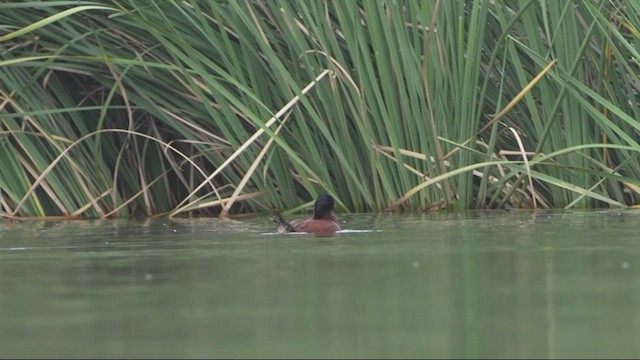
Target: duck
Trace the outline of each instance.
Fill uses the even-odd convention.
[[[273,207],[271,220],[278,225],[278,233],[298,232],[309,233],[319,236],[330,236],[341,230],[341,226],[337,217],[333,211],[334,205],[334,200],[332,196],[328,194],[320,194],[317,198],[314,204],[312,217],[308,219],[296,219],[288,221],[281,215],[277,208]]]

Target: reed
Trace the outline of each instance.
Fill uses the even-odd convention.
[[[439,0],[371,1],[167,1],[115,0],[107,1],[29,1],[0,3],[0,214],[5,217],[77,216],[88,217],[121,217],[190,214],[227,216],[231,213],[265,211],[274,206],[295,212],[308,205],[319,193],[328,192],[336,197],[338,210],[354,212],[421,209],[623,207],[639,204],[640,72],[640,6],[637,1],[443,1]]]

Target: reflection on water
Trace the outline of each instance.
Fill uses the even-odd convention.
[[[170,219],[138,221],[0,222],[0,357],[489,357],[640,357],[640,247],[637,239],[640,211],[623,211],[557,212],[481,212],[408,215],[342,215],[347,231],[330,238],[274,234],[268,216],[225,222],[214,219]]]

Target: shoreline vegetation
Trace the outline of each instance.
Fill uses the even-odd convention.
[[[160,1],[132,0],[74,1],[4,1],[0,8],[0,218],[104,218],[168,216],[217,216],[270,211],[273,205],[290,213],[307,209],[320,192],[333,195],[338,212],[417,211],[516,208],[622,208],[640,205],[640,1],[482,1],[405,0],[401,1],[192,0]]]

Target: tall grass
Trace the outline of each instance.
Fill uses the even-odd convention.
[[[0,3],[0,211],[6,217],[53,216],[102,217],[191,213],[227,216],[231,212],[263,211],[273,206],[299,211],[322,191],[335,195],[340,210],[353,212],[407,209],[534,207],[623,207],[637,204],[640,189],[639,94],[640,5],[635,1],[402,1],[165,1],[117,0],[109,1],[37,1]]]

